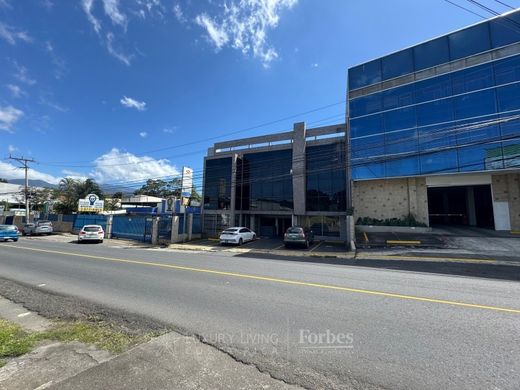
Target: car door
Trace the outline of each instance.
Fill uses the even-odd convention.
[[[249,232],[248,229],[244,228],[241,228],[239,232],[244,242],[250,240]]]

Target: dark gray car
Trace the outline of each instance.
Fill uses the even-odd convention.
[[[296,226],[288,228],[284,236],[284,246],[288,247],[297,245],[306,247],[307,249],[314,241],[314,233],[308,228]]]

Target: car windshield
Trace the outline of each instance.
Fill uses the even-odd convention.
[[[302,228],[296,227],[292,227],[287,230],[287,233],[300,233],[302,232]]]
[[[91,226],[87,227],[84,227],[83,230],[87,232],[96,232],[101,230],[101,228],[96,226]]]
[[[12,225],[0,225],[0,231],[5,231],[16,230],[16,227]]]
[[[49,221],[38,221],[37,224],[39,226],[47,225],[51,225],[51,222]]]

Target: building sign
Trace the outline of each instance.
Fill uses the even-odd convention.
[[[99,199],[98,195],[93,194],[89,194],[85,199],[80,199],[78,202],[78,211],[81,212],[102,212],[104,208],[104,201]]]
[[[191,168],[187,167],[183,167],[182,174],[182,197],[190,197],[192,192],[193,180],[193,171]]]

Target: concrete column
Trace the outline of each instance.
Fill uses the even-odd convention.
[[[106,238],[110,239],[112,235],[113,219],[113,215],[109,215],[108,214],[107,219],[105,234],[105,238]]]
[[[304,215],[306,211],[306,165],[305,160],[306,138],[305,122],[294,123],[293,130],[293,137],[292,174],[293,190],[294,214],[298,216]]]
[[[407,180],[408,194],[408,213],[414,215],[416,218],[417,214],[417,187],[415,178],[410,178]]]
[[[160,217],[155,216],[153,217],[152,218],[152,234],[151,241],[153,245],[157,245],[158,244],[159,224]]]
[[[472,187],[467,187],[466,190],[466,201],[468,216],[468,221],[470,226],[475,226],[477,225],[476,214],[475,203],[474,192],[474,188]]]
[[[172,243],[176,243],[179,242],[179,232],[178,234],[179,226],[179,218],[177,215],[173,215],[172,217],[171,236],[171,241]]]
[[[184,233],[187,233],[187,240],[190,241],[191,241],[192,237],[193,221],[193,214],[187,214],[187,232]]]
[[[236,182],[237,170],[237,160],[238,156],[234,155],[232,159],[232,167],[231,184],[230,215],[230,226],[234,226],[235,222],[235,212],[236,192],[236,188],[237,180]]]
[[[251,230],[255,231],[256,233],[255,217],[255,215],[251,214],[250,217],[250,224]]]

